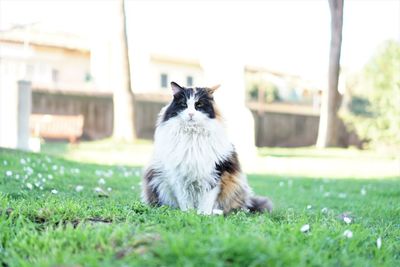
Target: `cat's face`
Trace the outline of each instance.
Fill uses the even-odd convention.
[[[163,122],[167,121],[171,119],[177,119],[186,124],[202,124],[211,119],[215,119],[218,114],[216,109],[214,105],[214,100],[212,94],[219,87],[207,88],[188,88],[182,87],[172,81],[171,85],[173,93],[174,93],[172,102],[167,109],[164,115]]]

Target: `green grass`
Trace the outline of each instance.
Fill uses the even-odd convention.
[[[5,266],[400,266],[400,178],[379,176],[374,179],[357,179],[358,177],[319,179],[320,174],[310,172],[307,178],[296,175],[278,175],[269,173],[250,175],[249,180],[256,193],[269,196],[274,200],[276,208],[272,214],[248,214],[240,212],[226,216],[200,216],[191,211],[186,213],[164,207],[152,208],[140,203],[140,166],[97,165],[92,163],[79,163],[52,156],[0,149],[0,265]],[[305,234],[299,230],[305,224],[309,224],[311,229]],[[345,230],[352,230],[353,238],[347,238],[342,235]],[[343,213],[353,221],[349,225],[342,220]],[[376,242],[379,236],[382,240],[382,247],[378,250]],[[93,190],[100,186],[105,193],[98,194]],[[77,185],[84,186],[82,191],[76,192]],[[105,179],[105,184],[98,184],[100,178]],[[33,184],[32,191],[27,187],[27,183]],[[283,153],[291,157],[290,150]],[[327,154],[327,158],[340,156]],[[57,190],[57,195],[50,191]]]
[[[368,178],[372,179],[399,176],[400,170],[400,160],[399,155],[391,154],[384,151],[379,153],[375,151],[350,149],[330,149],[320,150],[313,147],[305,147],[301,148],[258,148],[258,157],[253,157],[241,158],[242,164],[247,173],[259,173],[263,174],[267,173],[272,175],[281,176],[335,178]],[[66,159],[82,162],[112,165],[119,164],[143,166],[149,162],[153,148],[153,144],[149,141],[139,140],[135,143],[126,143],[116,142],[110,139],[90,142],[82,142],[77,145],[70,145],[66,143],[44,143],[42,146],[42,152],[50,155],[60,156]]]
[[[384,150],[380,151],[372,150],[362,150],[352,147],[348,149],[336,148],[319,149],[315,149],[315,147],[302,147],[294,148],[272,147],[264,147],[259,149],[259,154],[262,156],[289,157],[299,157],[322,158],[326,158],[333,159],[337,158],[354,159],[352,158],[371,159],[382,160],[395,159],[398,155],[393,153],[393,151]]]
[[[41,150],[42,152],[50,155],[58,156],[80,162],[97,163],[110,165],[121,164],[132,165],[130,164],[143,165],[147,164],[152,152],[152,143],[147,140],[138,140],[134,143],[119,142],[111,139],[104,139],[102,140],[87,142],[80,142],[79,144],[73,145],[63,142],[43,142]]]

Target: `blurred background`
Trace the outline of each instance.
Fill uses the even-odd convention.
[[[400,172],[400,0],[343,1],[339,0],[291,1],[148,1],[96,0],[76,1],[0,0],[0,147],[15,148],[53,154],[76,160],[109,164],[144,165],[150,157],[156,118],[160,110],[171,98],[170,82],[174,81],[184,86],[208,86],[222,84],[215,96],[225,116],[229,133],[250,172],[308,173],[312,169],[318,169],[322,175],[342,170],[337,176],[359,174],[366,176],[388,175],[397,176]]]

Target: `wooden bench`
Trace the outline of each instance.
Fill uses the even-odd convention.
[[[68,139],[70,143],[75,143],[82,135],[83,131],[84,119],[83,115],[70,116],[64,115],[35,114],[30,114],[30,131],[32,136],[44,138],[64,139]]]

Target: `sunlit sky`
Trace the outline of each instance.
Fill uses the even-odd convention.
[[[242,58],[246,64],[262,66],[275,70],[297,74],[312,80],[326,77],[330,35],[330,14],[327,0],[297,1],[178,1],[127,1],[128,32],[131,48],[137,50],[182,57],[199,58],[205,53],[211,52],[218,55],[218,49],[227,49],[235,56]],[[35,22],[42,22],[54,28],[86,35],[101,35],[113,30],[110,13],[112,0],[94,0],[44,1],[0,0],[0,29],[6,29],[14,24],[23,24]],[[360,69],[373,54],[378,45],[388,39],[400,40],[400,0],[395,0],[346,0],[344,7],[344,19],[342,57],[341,65],[350,70]]]

